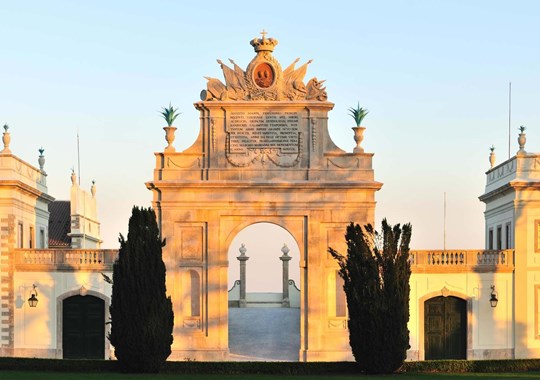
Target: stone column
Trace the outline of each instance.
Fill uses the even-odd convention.
[[[246,307],[246,261],[250,258],[244,254],[247,250],[242,242],[240,249],[239,247],[240,255],[236,257],[240,262],[240,292],[239,307],[243,308]]]
[[[282,307],[290,307],[289,292],[289,262],[292,258],[288,254],[290,250],[285,243],[280,251],[284,254],[280,258],[283,264],[283,274],[282,278],[283,282],[283,292]]]

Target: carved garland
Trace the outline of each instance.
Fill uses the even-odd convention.
[[[210,119],[211,127],[211,133],[212,147],[212,151],[215,152],[216,141],[215,130],[215,119],[213,118]]]
[[[313,117],[311,118],[312,132],[312,148],[314,151],[316,147],[317,133],[316,129],[317,119]]]

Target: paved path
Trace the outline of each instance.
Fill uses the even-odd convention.
[[[298,361],[300,345],[300,309],[296,308],[229,308],[229,338],[230,360],[237,361]]]

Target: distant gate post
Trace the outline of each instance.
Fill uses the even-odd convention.
[[[290,307],[289,292],[289,262],[292,258],[288,255],[289,249],[285,243],[281,250],[283,254],[280,258],[283,263],[283,292],[282,307]]]
[[[239,307],[244,308],[246,307],[246,261],[250,258],[244,254],[247,250],[242,242],[240,249],[239,247],[240,254],[237,258],[240,262],[240,290]]]

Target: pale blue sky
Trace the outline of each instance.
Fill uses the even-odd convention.
[[[198,130],[198,113],[193,107],[206,83],[204,76],[222,77],[216,59],[232,58],[244,68],[255,54],[249,43],[264,27],[279,43],[274,54],[284,67],[300,56],[302,62],[313,58],[306,77],[325,79],[330,102],[336,103],[329,120],[330,132],[337,145],[350,152],[354,146],[350,128],[354,125],[346,110],[358,102],[371,111],[363,123],[367,128],[363,145],[374,154],[375,177],[385,185],[377,195],[377,225],[385,215],[391,223],[410,221],[413,225],[413,249],[442,248],[443,192],[448,192],[447,248],[483,248],[483,206],[477,198],[483,191],[490,144],[495,144],[499,162],[507,157],[508,81],[513,81],[512,155],[517,149],[517,128],[521,124],[527,125],[527,150],[540,152],[540,22],[540,1],[432,1],[331,1],[322,6],[313,1],[234,2],[126,1],[0,1],[0,122],[11,125],[13,153],[36,166],[39,146],[44,146],[50,193],[58,199],[68,199],[70,168],[76,165],[76,134],[81,133],[82,185],[88,189],[93,178],[97,181],[99,210],[105,247],[116,248],[118,232],[125,232],[132,204],[150,206],[151,194],[143,184],[153,178],[154,154],[166,145],[158,110],[170,102],[184,112],[176,122],[178,151],[192,144]]]

